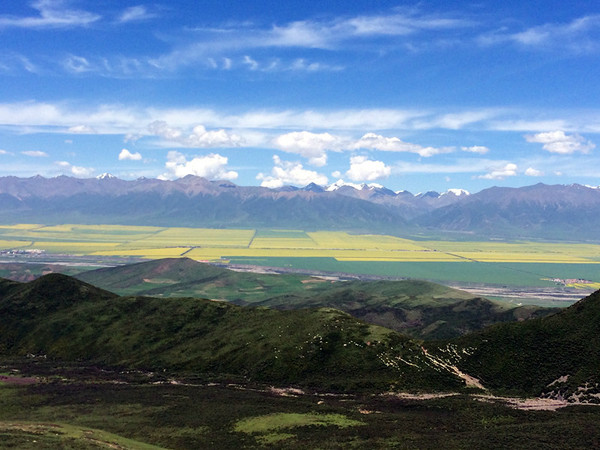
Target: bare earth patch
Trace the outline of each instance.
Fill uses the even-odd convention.
[[[19,385],[28,385],[38,383],[40,379],[33,377],[22,377],[14,376],[0,375],[0,382],[8,384]]]

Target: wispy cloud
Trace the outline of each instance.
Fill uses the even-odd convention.
[[[218,27],[199,27],[194,30],[193,41],[183,45],[149,61],[154,67],[173,71],[180,67],[206,62],[208,58],[214,58],[219,55],[231,58],[236,54],[246,55],[253,49],[317,50],[344,52],[369,49],[369,51],[380,52],[382,43],[378,39],[385,37],[393,39],[389,45],[399,45],[395,40],[423,33],[445,33],[472,26],[471,22],[458,18],[439,15],[428,15],[413,11],[407,12],[393,11],[387,14],[332,18],[327,20],[302,20],[262,27],[235,24]],[[313,71],[322,70],[341,70],[342,65],[316,61],[306,62],[305,56],[296,59],[291,68]],[[255,71],[258,67],[251,61],[247,61]]]
[[[185,147],[238,146],[273,145],[277,148],[299,154],[308,154],[301,147],[306,143],[318,150],[333,150],[345,148],[350,150],[367,149],[383,151],[411,152],[425,157],[454,150],[450,147],[420,146],[393,135],[399,131],[415,133],[433,129],[453,131],[462,130],[524,132],[531,136],[530,140],[541,139],[541,134],[563,130],[566,140],[579,141],[577,149],[591,148],[588,140],[577,138],[578,133],[600,133],[600,110],[582,112],[566,110],[544,113],[547,118],[551,113],[554,118],[539,119],[537,111],[500,109],[466,110],[451,114],[457,117],[481,117],[478,121],[465,119],[457,129],[457,121],[447,121],[449,113],[437,110],[385,109],[251,109],[244,111],[229,111],[206,108],[156,108],[122,104],[87,105],[28,101],[30,102],[0,103],[0,126],[24,133],[46,132],[92,134],[120,134],[138,138],[156,136]],[[466,147],[462,151],[483,154],[486,150],[482,146]],[[287,135],[287,141],[275,142],[274,138]]]
[[[485,34],[478,38],[478,42],[485,46],[511,42],[525,49],[540,50],[567,49],[573,53],[586,53],[600,50],[600,14],[593,14],[580,17],[566,23],[550,23],[525,29],[521,31],[508,31],[502,30]]]
[[[137,5],[125,9],[118,18],[118,23],[124,23],[142,21],[151,19],[156,17],[156,14],[149,11],[146,6],[142,5]]]
[[[485,146],[475,145],[477,146],[473,146],[465,147],[466,146],[461,147],[461,150],[465,152],[472,153],[481,154],[485,154],[489,152],[489,148]]]
[[[26,156],[38,158],[41,157],[46,157],[50,156],[45,152],[41,151],[23,151],[20,153]]]
[[[30,73],[39,73],[41,70],[39,66],[31,61],[31,59],[21,54],[13,52],[10,52],[5,54],[0,54],[0,73],[8,73],[6,74],[17,73],[23,71]]]
[[[69,9],[66,5],[69,3],[65,0],[37,0],[30,3],[31,8],[38,11],[38,15],[34,16],[20,17],[4,15],[0,16],[0,28],[7,28],[12,27],[38,29],[47,28],[65,28],[86,26],[101,19],[100,15],[82,10],[74,9]]]
[[[403,141],[396,137],[386,137],[372,133],[367,133],[361,138],[359,140],[352,144],[351,148],[356,149],[368,149],[395,152],[406,152],[415,153],[423,157],[428,157],[442,153],[449,153],[454,151],[454,147],[445,147],[441,148],[429,147],[424,147],[420,145]]]

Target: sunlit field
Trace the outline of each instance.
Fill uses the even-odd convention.
[[[384,235],[353,235],[345,232],[333,231],[305,232],[301,230],[208,229],[204,228],[170,228],[110,225],[70,225],[46,226],[35,224],[19,224],[0,227],[0,250],[41,250],[53,254],[112,256],[129,256],[147,258],[159,258],[184,256],[199,260],[216,261],[234,257],[251,258],[297,257],[302,258],[334,258],[339,261],[459,262],[546,263],[581,264],[600,263],[600,245],[528,242],[417,241]]]

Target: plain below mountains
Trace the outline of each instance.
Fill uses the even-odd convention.
[[[436,339],[456,337],[495,323],[528,319],[549,314],[553,309],[534,306],[509,307],[501,303],[474,296],[466,292],[429,282],[413,280],[387,281],[334,280],[297,274],[261,274],[249,272],[238,272],[184,258],[170,258],[122,266],[98,269],[78,274],[77,278],[118,294],[169,297],[187,297],[206,298],[243,305],[264,306],[283,310],[326,307],[338,309],[366,322],[386,327],[420,339]]]
[[[331,229],[397,235],[409,233],[414,234],[450,233],[491,238],[534,238],[598,241],[595,225],[600,219],[600,189],[578,185],[537,185],[519,188],[494,187],[471,195],[461,190],[450,190],[444,193],[428,192],[414,195],[406,191],[394,191],[378,185],[357,185],[337,184],[326,188],[312,184],[302,188],[287,186],[277,189],[238,186],[228,181],[210,181],[200,177],[190,176],[171,181],[145,178],[129,181],[110,176],[90,179],[81,179],[63,176],[48,178],[37,176],[32,178],[0,177],[0,220],[4,223],[76,223],[208,227]]]

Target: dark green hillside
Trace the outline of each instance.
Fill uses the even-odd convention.
[[[141,295],[171,297],[198,297],[214,299],[225,299],[229,301],[243,301],[249,303],[261,301],[270,296],[292,291],[302,291],[307,289],[302,282],[311,276],[288,274],[281,276],[232,271],[186,258],[167,258],[128,265],[100,269],[79,273],[76,278],[122,295]],[[322,288],[326,286],[316,285],[307,288]]]
[[[507,308],[498,303],[475,297],[469,293],[433,283],[413,280],[393,281],[342,281],[334,282],[305,275],[289,274],[274,275],[232,271],[197,262],[186,258],[175,258],[158,260],[112,268],[99,269],[78,275],[79,279],[121,294],[173,297],[191,296],[223,300],[244,305],[251,304],[286,309],[329,307],[344,311],[359,319],[389,328],[420,339],[439,339],[456,337],[494,323],[520,320],[547,314],[552,310],[534,307]]]
[[[470,294],[430,282],[412,280],[396,281],[351,282],[329,286],[328,290],[316,293],[306,293],[293,294],[271,298],[258,304],[283,309],[326,306],[344,311],[359,319],[395,330],[419,339],[450,339],[485,327],[495,323],[522,320],[551,313],[551,309],[528,307],[508,308],[501,304],[482,298],[474,297]]]
[[[64,275],[52,274],[26,284],[11,284],[0,300],[0,353],[4,356],[20,357],[28,354],[45,355],[52,360],[79,361],[91,364],[130,367],[207,376],[241,376],[245,379],[280,384],[290,383],[340,390],[355,388],[387,389],[393,386],[409,389],[444,389],[460,387],[463,383],[450,372],[437,370],[423,362],[423,353],[419,344],[390,330],[361,322],[344,313],[331,309],[281,311],[264,308],[242,307],[226,303],[191,298],[167,299],[140,297],[119,297]]]
[[[443,354],[455,356],[460,369],[480,379],[486,387],[507,390],[536,395],[542,394],[569,397],[575,400],[578,395],[582,398],[598,402],[600,375],[600,290],[555,315],[519,323],[501,324],[471,335],[465,336],[455,341],[455,345]]]

